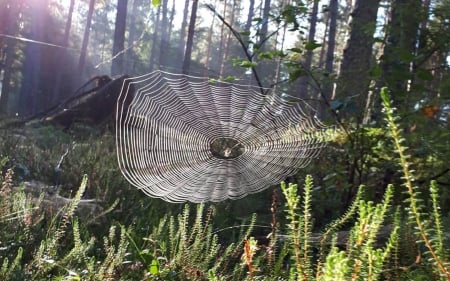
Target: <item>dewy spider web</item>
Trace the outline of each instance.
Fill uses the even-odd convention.
[[[277,94],[272,91],[254,86],[211,81],[207,78],[203,78],[157,71],[146,75],[125,80],[118,100],[116,119],[116,139],[118,160],[121,171],[128,181],[151,197],[157,197],[172,202],[201,202],[240,198],[248,194],[255,193],[281,181],[309,163],[312,158],[317,156],[320,150],[325,144],[325,127],[311,114],[312,110],[305,101]]]

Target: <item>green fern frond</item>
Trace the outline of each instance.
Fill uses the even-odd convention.
[[[432,213],[434,229],[434,244],[438,255],[441,256],[444,254],[444,242],[445,238],[444,233],[442,227],[442,222],[439,204],[439,190],[436,181],[432,180],[430,184],[430,195],[432,203],[433,212]]]
[[[8,263],[10,262],[6,256],[3,261],[2,266],[0,269],[0,279],[3,280],[8,280],[12,279],[12,276],[15,271],[19,271],[21,268],[21,263],[23,255],[23,248],[21,247],[20,246],[14,259],[12,263]]]
[[[438,271],[450,281],[450,270],[448,267],[448,263],[445,259],[439,252],[432,241],[429,231],[429,223],[426,218],[428,217],[425,210],[422,200],[419,199],[419,193],[418,188],[415,184],[414,170],[411,169],[412,163],[409,161],[410,155],[407,154],[407,147],[402,143],[405,141],[397,124],[398,117],[395,114],[395,109],[392,107],[387,87],[381,90],[381,96],[386,119],[398,156],[398,161],[403,175],[404,185],[405,186],[409,197],[407,201],[409,205],[408,212],[411,220],[416,225],[417,233],[428,250],[428,252],[435,263]]]
[[[303,199],[302,206],[303,204],[303,209],[301,222],[302,222],[301,226],[303,261],[305,269],[306,279],[311,281],[313,273],[311,264],[312,254],[310,243],[312,230],[313,226],[313,222],[311,212],[312,201],[313,179],[311,175],[307,175],[305,179]]]

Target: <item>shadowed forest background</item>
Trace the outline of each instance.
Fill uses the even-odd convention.
[[[0,0],[0,233],[0,280],[449,280],[450,238],[450,48],[450,0],[304,0],[179,0]],[[286,180],[284,187],[275,186],[239,200],[204,205],[167,203],[147,196],[126,182],[117,166],[114,135],[115,102],[123,77],[136,77],[156,70],[248,83],[302,99],[314,107],[316,118],[336,129],[328,145],[309,166]],[[66,105],[90,93],[96,96],[69,119],[65,114]]]

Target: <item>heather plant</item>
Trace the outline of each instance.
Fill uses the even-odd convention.
[[[318,180],[320,186],[316,185],[312,176],[305,176],[304,185],[282,183],[280,189],[274,191],[269,214],[265,220],[253,216],[248,224],[241,221],[229,227],[239,235],[229,235],[229,229],[220,222],[224,215],[216,213],[231,203],[204,205],[171,205],[146,197],[129,187],[116,170],[113,137],[109,134],[90,136],[75,140],[61,133],[59,145],[33,144],[20,136],[17,142],[12,140],[18,136],[1,136],[4,141],[1,147],[0,230],[0,279],[7,280],[318,280],[449,280],[449,246],[444,224],[445,214],[441,213],[441,193],[437,181],[430,181],[428,190],[416,178],[413,169],[417,162],[408,148],[393,107],[390,103],[388,91],[384,88],[382,96],[388,131],[369,127],[364,133],[369,139],[375,153],[365,158],[379,164],[381,158],[401,178],[386,186],[381,197],[374,193],[375,181],[368,181],[367,186],[361,185],[350,200],[346,211],[335,211],[333,220],[324,226],[320,204],[315,204],[324,194],[338,195],[340,175]],[[48,195],[43,193],[36,197],[27,192],[22,182],[26,170],[31,175],[42,173],[41,179],[51,178],[55,167],[61,168],[60,187],[55,192],[67,199],[62,207],[49,212],[41,205]],[[88,218],[80,210],[80,204],[85,197],[95,197],[103,207],[96,215]],[[85,175],[79,188],[65,187],[70,182],[73,186],[81,174],[89,174],[89,182]],[[334,207],[343,202],[336,201]],[[27,155],[35,155],[28,160]],[[39,162],[41,157],[46,164]]]

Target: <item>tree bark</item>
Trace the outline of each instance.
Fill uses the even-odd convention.
[[[328,78],[328,79],[324,81],[323,90],[323,96],[318,97],[320,100],[327,99],[319,105],[319,115],[324,118],[325,105],[332,98],[333,94],[334,82],[331,77],[331,76],[334,71],[334,56],[336,45],[337,16],[338,14],[338,0],[330,0],[329,9],[328,39],[327,45],[327,49],[325,57],[325,72]]]
[[[40,90],[41,82],[40,75],[42,63],[42,46],[33,42],[31,42],[26,45],[25,54],[25,59],[23,67],[23,78],[19,98],[19,114],[22,116],[27,116],[34,115],[39,110],[40,99],[44,99],[43,93]],[[44,41],[44,30],[47,18],[46,10],[48,7],[48,2],[47,0],[40,3],[36,3],[32,2],[30,9],[32,9],[31,30],[29,37],[33,40],[41,42]]]
[[[87,50],[88,42],[89,42],[90,30],[92,22],[95,0],[90,0],[89,5],[85,28],[80,55],[78,65],[78,77],[79,81],[82,81],[83,77],[82,78],[85,64]]]
[[[251,32],[250,31],[252,24],[254,16],[254,8],[255,0],[250,0],[249,3],[249,10],[247,15],[247,19],[245,27],[245,31],[247,32]]]
[[[415,56],[419,33],[418,30],[421,22],[422,12],[421,14],[422,6],[421,0],[396,0],[392,2],[391,13],[391,17],[388,23],[388,30],[387,43],[385,46],[381,60],[382,78],[384,85],[389,87],[392,93],[393,105],[401,111],[408,106],[408,100],[407,96],[408,88],[408,81],[410,79],[412,61],[404,56]]]
[[[228,30],[226,26],[222,23],[221,26],[220,35],[220,39],[219,44],[218,53],[217,57],[221,59],[218,60],[218,67],[219,77],[220,75],[221,70],[223,67],[223,63],[224,63],[222,59],[223,57],[225,45],[227,30]],[[228,0],[224,0],[223,3],[223,11],[222,16],[225,20],[227,16],[227,8]]]
[[[0,37],[0,48],[5,53],[0,56],[0,76],[3,71],[3,76],[0,97],[0,115],[4,114],[6,115],[10,113],[10,105],[11,83],[13,72],[13,64],[17,56],[16,51],[17,41],[12,38]],[[18,3],[15,0],[14,3],[10,5],[9,9],[1,9],[0,28],[0,33],[5,34],[16,35],[19,29],[18,19],[20,8]]]
[[[194,36],[195,26],[196,21],[198,4],[198,0],[193,0],[192,4],[190,21],[189,26],[185,53],[184,58],[182,70],[184,74],[189,74],[190,68],[191,58],[193,43]]]
[[[308,35],[308,41],[311,42],[315,41],[316,28],[317,20],[318,8],[319,0],[314,0],[310,18],[309,23],[310,21],[310,27]],[[306,98],[308,94],[308,90],[310,78],[308,74],[299,78],[299,90],[298,95],[302,98]],[[313,56],[313,50],[307,50],[305,56],[304,62],[303,63],[303,67],[309,72],[311,68]]]
[[[269,21],[269,16],[271,1],[269,0],[264,0],[264,5],[262,13],[262,20],[263,18],[262,26],[260,32],[260,36],[259,45],[261,52],[264,52],[266,44],[267,44],[266,39],[268,31]]]
[[[161,8],[161,23],[160,28],[161,32],[160,43],[160,49],[159,60],[160,68],[162,67],[163,68],[168,66],[167,61],[169,49],[168,32],[168,0],[162,0]]]
[[[178,51],[180,54],[184,54],[185,50],[185,40],[186,34],[187,22],[189,10],[189,4],[190,0],[185,0],[185,3],[183,11],[183,16],[181,25],[180,30],[180,36],[178,44]],[[208,40],[208,44],[210,43]],[[181,64],[182,66],[182,61]]]
[[[132,0],[131,16],[129,18],[130,20],[128,26],[129,32],[127,42],[126,61],[125,59],[124,68],[125,66],[124,72],[127,74],[131,74],[133,67],[134,63],[133,62],[135,58],[135,53],[132,47],[136,38],[136,17],[139,5],[139,1],[137,0]]]
[[[75,0],[70,0],[69,10],[68,11],[68,15],[65,26],[63,40],[61,45],[64,47],[68,47],[69,45],[70,32],[71,30],[73,14],[75,4]],[[55,102],[61,98],[61,88],[62,72],[58,71],[56,75],[55,82],[53,86],[51,101]],[[62,50],[57,50],[59,54],[58,55],[58,60],[63,61],[65,60],[67,54],[65,49],[60,49]]]
[[[349,114],[350,110],[343,110],[343,117],[355,117],[357,124],[361,123],[364,115],[364,111],[367,100],[367,96],[369,91],[369,85],[371,80],[370,73],[372,68],[373,56],[373,38],[375,30],[379,0],[357,0],[355,3],[350,23],[350,34],[345,48],[341,65],[339,78],[336,90],[336,97],[339,99],[345,99],[353,101],[351,111],[354,114]]]
[[[126,20],[128,0],[118,0],[117,5],[117,9],[115,25],[114,37],[112,55],[113,57],[111,69],[111,75],[114,76],[123,74],[124,70],[124,60],[125,38]]]
[[[154,26],[152,38],[151,43],[151,48],[149,62],[149,68],[152,72],[155,68],[155,64],[159,66],[159,57],[156,56],[157,48],[156,49],[158,38],[159,33],[160,21],[161,5],[159,5],[157,9],[157,11],[154,16]]]
[[[209,74],[209,69],[211,69],[211,52],[212,54],[211,50],[213,46],[212,37],[213,37],[215,20],[216,20],[216,15],[214,12],[213,16],[209,29],[208,34],[206,55],[205,58],[205,76],[208,76]],[[217,2],[217,0],[215,0],[214,3],[214,7],[216,6]]]
[[[229,53],[229,47],[231,44],[232,35],[230,30],[227,30],[225,37],[226,37],[224,41],[223,47],[222,58],[220,58],[221,64],[219,74],[220,78],[225,76],[225,64],[226,64]],[[230,15],[229,22],[232,26],[233,25],[235,18],[235,8],[234,10],[235,5],[235,1],[233,0],[232,0]]]

